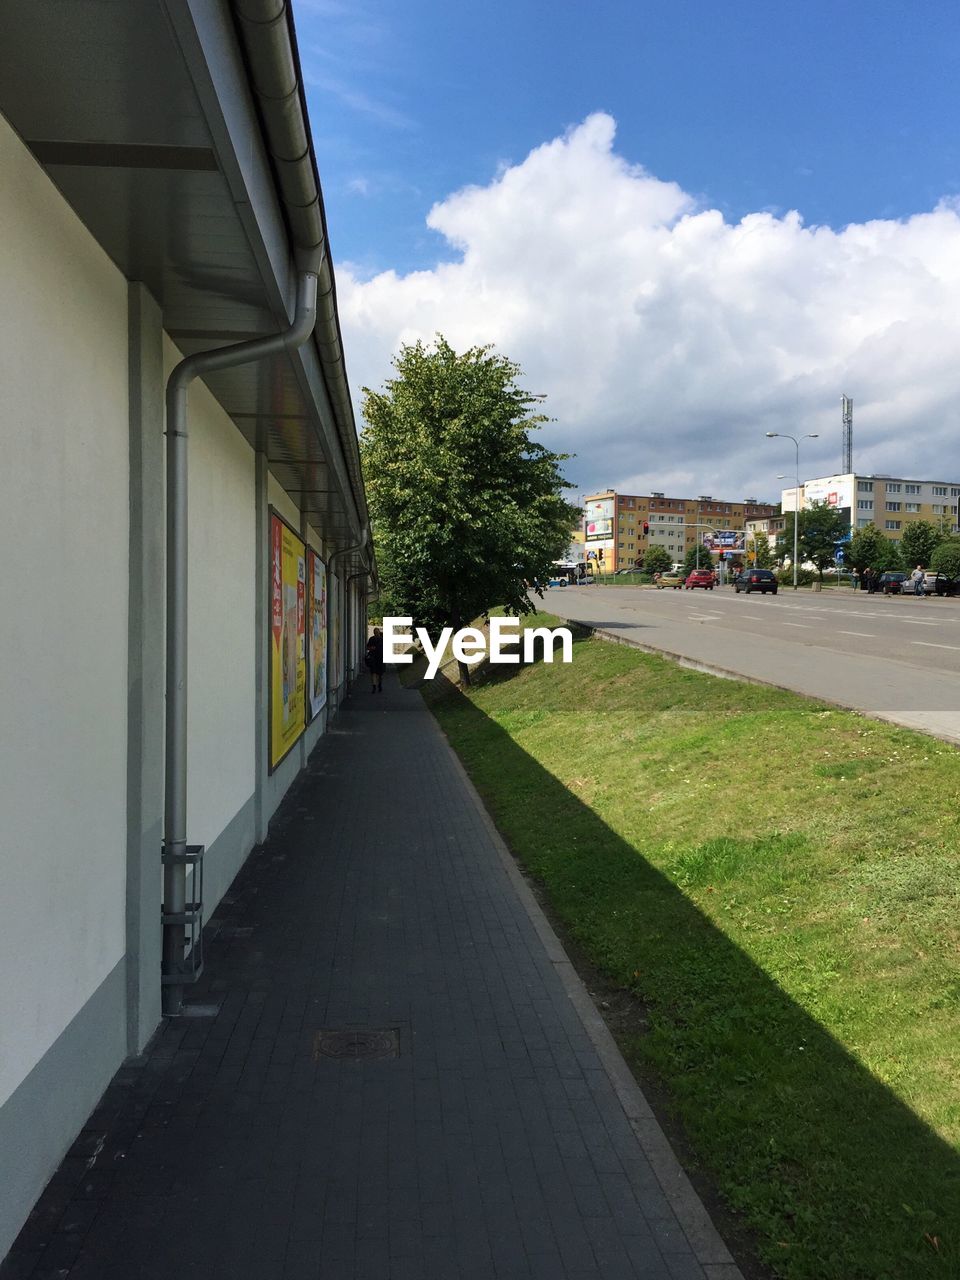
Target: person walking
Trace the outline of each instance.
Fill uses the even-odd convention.
[[[918,564],[915,569],[911,574],[911,580],[914,585],[914,592],[917,597],[925,597],[925,575],[922,566]]]
[[[371,693],[382,693],[382,680],[384,665],[384,653],[382,631],[379,627],[375,627],[373,633],[368,639],[365,651],[365,664],[371,676]]]
[[[862,578],[863,589],[869,594],[873,594],[875,590],[875,574],[871,567],[867,566],[863,571]]]

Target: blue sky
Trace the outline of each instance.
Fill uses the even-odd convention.
[[[956,217],[939,220],[933,250],[930,228],[914,227],[908,242],[896,227],[960,195],[960,20],[955,3],[722,0],[552,5],[491,0],[482,6],[373,0],[295,0],[295,17],[335,262],[341,284],[348,361],[366,382],[382,382],[397,341],[438,330],[484,340],[483,319],[466,313],[441,265],[486,261],[473,278],[482,285],[509,276],[509,267],[484,239],[481,223],[497,217],[492,201],[505,172],[525,173],[530,156],[599,115],[614,122],[609,161],[685,194],[671,214],[673,228],[691,214],[713,211],[729,229],[766,212],[796,277],[776,279],[804,317],[824,309],[824,297],[800,298],[813,244],[860,339],[825,368],[822,346],[813,336],[795,352],[771,351],[746,360],[753,375],[771,377],[772,400],[740,415],[735,392],[711,424],[704,393],[666,470],[679,484],[694,471],[681,456],[718,429],[728,434],[732,456],[753,445],[760,425],[832,423],[842,391],[875,413],[875,439],[864,427],[862,466],[907,467],[912,445],[897,446],[906,426],[898,388],[878,389],[861,361],[865,325],[880,343],[901,318],[869,298],[893,297],[896,276],[923,241],[924,271],[951,288]],[[670,416],[670,379],[640,396],[645,421],[627,411],[623,369],[607,371],[619,379],[620,418],[590,424],[574,401],[560,393],[555,444],[588,435],[616,459],[611,476],[592,463],[577,463],[578,483],[638,483],[657,468],[633,465],[637,439]],[[598,176],[596,217],[584,206],[568,156],[556,153],[568,186],[544,176],[545,209],[558,256],[602,234],[610,197]],[[528,275],[523,299],[490,287],[490,341],[511,341],[543,391],[552,396],[550,359],[531,331],[506,320],[540,291],[537,278]],[[856,235],[839,244],[807,237],[799,248],[785,218],[797,209],[804,229],[890,223],[895,268],[885,260],[890,236],[884,231],[870,237],[871,278],[861,280],[863,248]],[[384,292],[391,281],[418,322],[377,328],[370,317],[373,297],[389,312]],[[701,344],[684,324],[671,373],[704,377]],[[432,207],[452,208],[472,199],[478,202],[465,231],[426,223]],[[795,405],[778,393],[799,376],[804,385]],[[755,307],[734,284],[729,299],[739,312]],[[959,389],[945,376],[937,417]],[[565,248],[558,229],[577,216],[576,235]],[[960,453],[943,459],[954,478],[960,474]],[[422,273],[423,296],[412,297],[413,272]],[[680,300],[670,310],[674,323],[690,309]],[[740,320],[724,323],[725,341],[740,330]],[[624,317],[636,313],[636,298],[623,299]],[[650,259],[641,255],[629,267],[642,274]],[[729,295],[713,291],[714,304],[724,309]],[[637,331],[636,355],[643,359],[644,333]],[[647,287],[662,297],[662,278]],[[526,199],[516,216],[532,216]],[[914,332],[910,306],[902,319]],[[375,290],[362,290],[385,272]]]
[[[423,227],[430,204],[465,184],[488,182],[502,162],[520,160],[530,149],[596,110],[608,111],[617,121],[620,152],[661,178],[675,180],[733,219],[760,208],[799,209],[807,223],[831,224],[901,216],[931,208],[939,197],[960,191],[960,14],[955,3],[815,0],[671,0],[664,2],[554,4],[488,0],[481,7],[444,3],[300,2],[295,11],[336,258],[401,270],[430,265],[446,248]]]

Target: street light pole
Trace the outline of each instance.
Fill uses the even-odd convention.
[[[793,589],[797,591],[797,565],[798,543],[799,505],[800,501],[799,492],[800,487],[799,476],[799,442],[808,438],[818,438],[818,433],[808,433],[798,438],[786,433],[766,432],[767,438],[787,438],[794,442],[796,454],[796,476],[794,522],[794,540],[792,564],[793,568]]]

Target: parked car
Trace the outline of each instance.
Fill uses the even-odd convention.
[[[712,590],[716,583],[716,578],[712,570],[708,569],[694,569],[687,577],[684,585],[686,589],[693,589],[699,587],[706,589]]]
[[[929,573],[925,575],[925,586],[928,594],[935,594],[939,596],[953,596],[960,595],[960,578],[953,578],[942,573],[938,572],[934,574]]]
[[[777,594],[778,588],[778,581],[775,574],[771,570],[765,569],[748,569],[737,575],[734,580],[735,593],[740,593],[742,591],[747,594],[754,592]]]
[[[881,574],[876,585],[884,594],[901,594],[904,590],[904,585],[908,580],[908,574],[900,571],[888,571]]]
[[[616,576],[630,575],[639,573],[641,571],[635,567],[631,568],[624,568],[617,571]]]
[[[673,571],[661,573],[655,584],[658,589],[669,587],[676,589],[680,589],[684,586],[684,581],[681,575]]]

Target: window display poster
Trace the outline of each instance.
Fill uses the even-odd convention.
[[[306,722],[306,655],[305,642],[306,564],[305,544],[276,512],[271,512],[271,645],[270,768],[275,769],[304,731]]]
[[[319,556],[311,550],[309,554],[310,576],[308,635],[309,633],[309,650],[310,700],[311,716],[315,716],[325,704],[327,696],[327,589],[326,566]]]
[[[329,659],[330,681],[334,688],[338,689],[342,681],[341,662],[341,619],[343,594],[340,580],[333,574],[328,584],[331,604],[330,625],[330,644]]]

